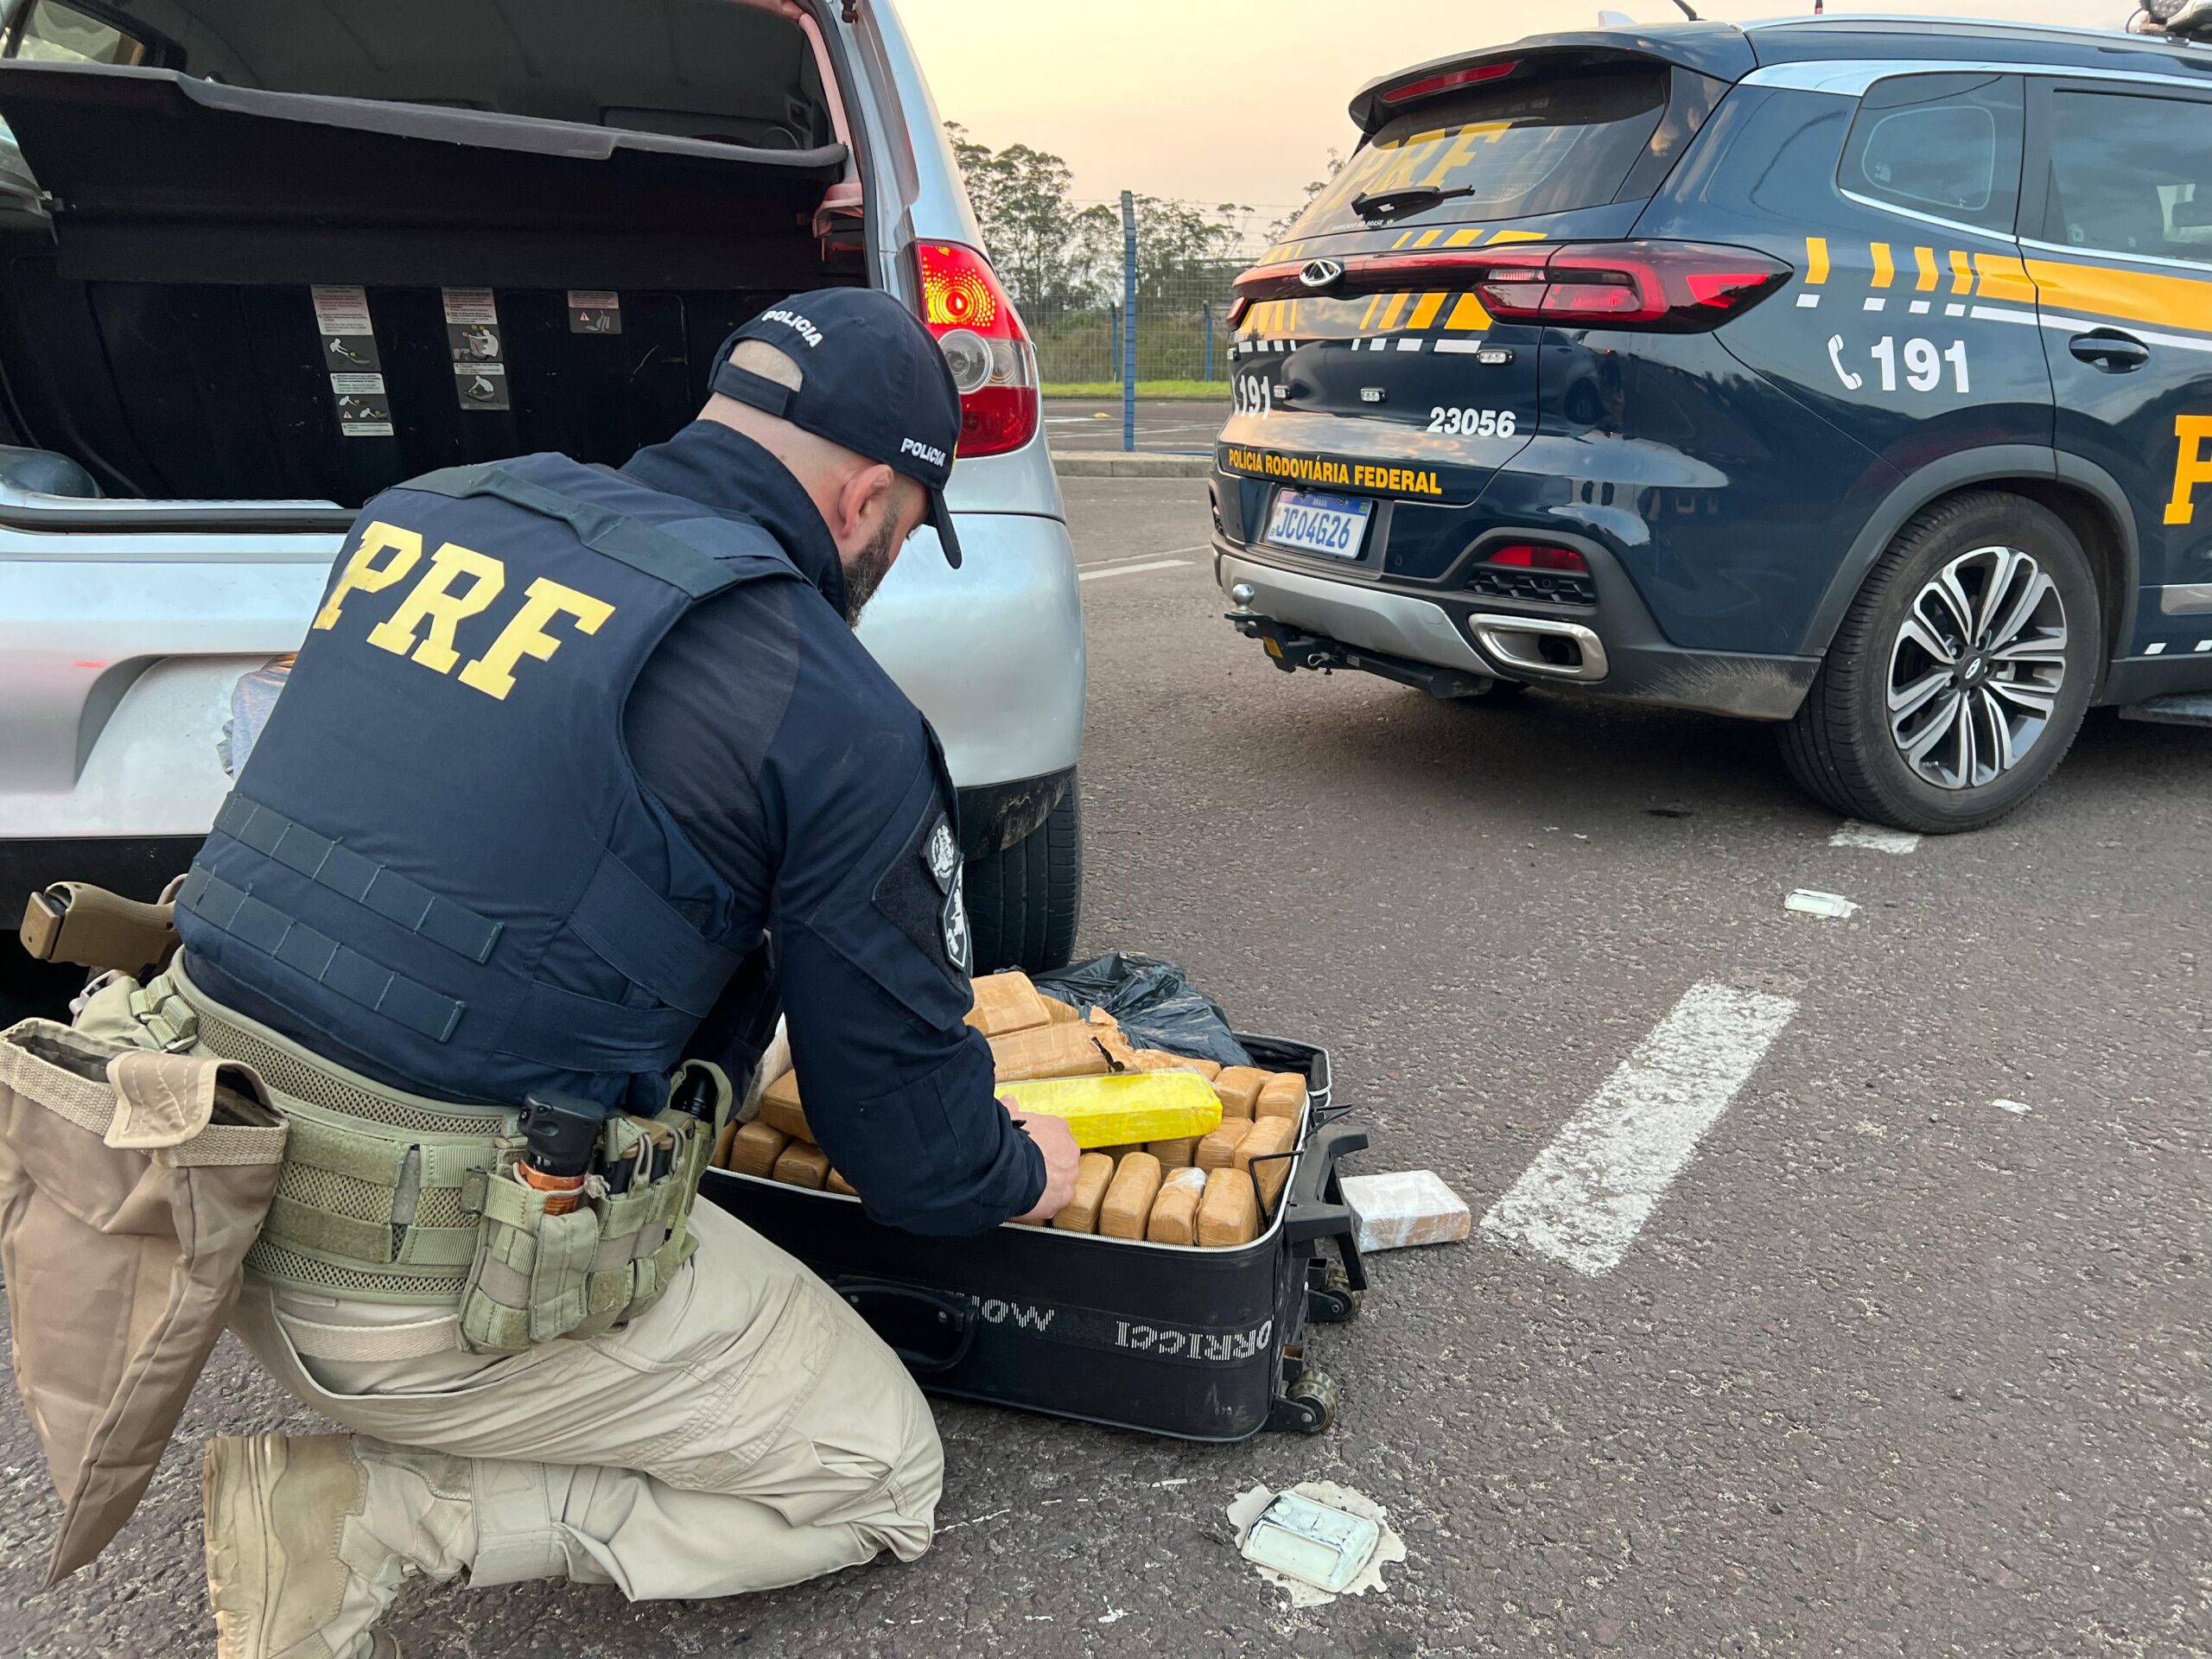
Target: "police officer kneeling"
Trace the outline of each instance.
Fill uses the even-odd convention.
[[[207,1571],[224,1659],[365,1659],[397,1651],[378,1622],[404,1576],[616,1584],[631,1599],[715,1597],[786,1584],[930,1542],[943,1454],[924,1399],[886,1346],[805,1268],[693,1193],[711,1130],[671,1135],[671,1079],[688,1060],[749,1076],[783,1007],[819,1142],[876,1219],[919,1233],[973,1233],[1065,1203],[1077,1154],[1062,1122],[1016,1121],[995,1097],[988,1047],[962,1020],[971,1001],[952,794],[933,734],[850,631],[905,541],[926,518],[958,564],[943,491],[961,418],[949,371],[925,328],[886,294],[829,289],[786,300],[732,337],[700,420],[615,472],[547,454],[430,475],[378,495],[357,520],[284,693],[177,899],[182,954],[159,978],[111,984],[79,1020],[92,1034],[252,1063],[292,1121],[278,1197],[252,1254],[235,1328],[282,1384],[353,1433],[215,1440],[205,1463]],[[517,1168],[518,1109],[530,1100],[599,1116],[596,1172],[573,1211]]]

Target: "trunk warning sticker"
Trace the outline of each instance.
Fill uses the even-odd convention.
[[[357,286],[316,286],[310,289],[322,353],[341,437],[394,437],[395,429],[365,289]]]
[[[329,376],[342,437],[390,437],[396,435],[383,376],[378,372]]]
[[[494,362],[454,364],[454,371],[457,399],[465,410],[505,410],[511,408],[507,373],[504,365]]]
[[[444,315],[452,358],[456,364],[503,361],[502,339],[494,296],[491,289],[442,289]]]
[[[620,293],[609,291],[569,290],[566,296],[570,334],[618,335],[623,332]]]

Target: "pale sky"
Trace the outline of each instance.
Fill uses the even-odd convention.
[[[1273,210],[1298,201],[1333,146],[1348,149],[1354,133],[1344,109],[1351,94],[1370,78],[1459,49],[1506,42],[1527,34],[1593,26],[1601,3],[1647,23],[1680,16],[1674,6],[1644,0],[894,0],[944,115],[994,149],[1020,142],[1060,155],[1071,165],[1078,199],[1109,200],[1124,188],[1208,204],[1231,200]],[[1860,6],[1829,1],[1830,16],[1848,10],[1994,17],[2117,29],[2133,10],[2130,0],[1901,0]],[[1739,20],[1810,12],[1812,0],[1691,0],[1703,16]]]

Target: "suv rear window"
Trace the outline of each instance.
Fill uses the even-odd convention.
[[[1669,83],[1667,70],[1655,65],[1510,81],[1425,104],[1384,124],[1351,159],[1286,234],[1295,237],[1368,227],[1351,205],[1355,198],[1419,185],[1471,193],[1392,223],[1433,223],[1522,217],[1604,204],[1614,200],[1666,113]]]

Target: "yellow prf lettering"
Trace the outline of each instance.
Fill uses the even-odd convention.
[[[2177,417],[2175,427],[2178,444],[2173,494],[2164,512],[2164,523],[2170,525],[2192,524],[2194,517],[2193,490],[2198,485],[2212,481],[2212,456],[2206,455],[2207,441],[2212,441],[2212,416],[2184,416]]]
[[[370,644],[403,656],[412,651],[413,660],[440,673],[450,673],[461,659],[452,645],[459,622],[484,611],[505,587],[505,568],[499,560],[448,542],[433,552],[429,569],[389,619],[371,630],[367,637]],[[428,623],[428,633],[417,649],[416,636]],[[458,594],[453,588],[464,577],[468,584]]]
[[[376,592],[402,579],[420,559],[423,549],[421,535],[380,521],[372,521],[363,533],[362,540],[311,626],[315,630],[328,630],[338,621],[344,599],[352,591]],[[381,566],[375,562],[377,554],[388,551],[391,556]]]
[[[559,614],[573,617],[578,632],[592,635],[613,614],[614,607],[600,599],[543,577],[534,580],[526,591],[524,603],[484,654],[461,669],[460,681],[492,697],[505,700],[516,684],[512,671],[524,655],[541,661],[550,659],[563,642],[544,632],[544,625]]]

